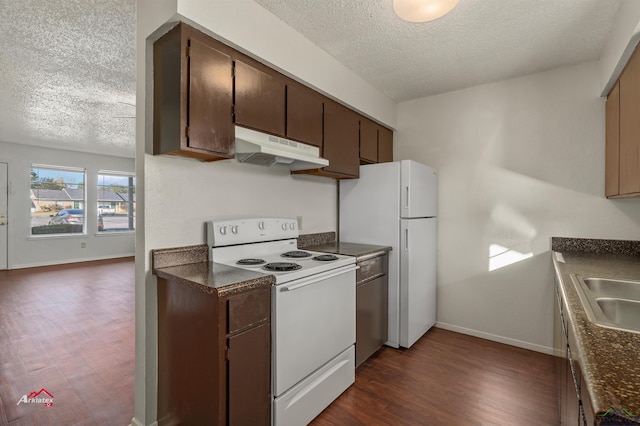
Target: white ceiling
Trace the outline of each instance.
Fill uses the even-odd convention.
[[[454,10],[438,20],[419,24],[404,22],[393,13],[391,0],[255,0],[261,5],[323,49],[365,80],[398,102],[565,66],[598,59],[611,29],[621,0],[461,0]]]
[[[129,157],[134,157],[135,147],[135,96],[135,0],[0,0],[0,71],[0,140],[4,141]]]
[[[391,98],[398,102],[578,63],[598,59],[611,29],[621,0],[462,0],[452,12],[439,20],[422,24],[405,23],[394,15],[390,0],[255,0],[260,4]],[[130,157],[135,153],[135,123],[134,116],[135,88],[135,0],[0,0],[0,100],[0,140]]]

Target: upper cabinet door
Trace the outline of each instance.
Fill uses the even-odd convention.
[[[619,195],[640,193],[640,118],[640,73],[640,51],[636,50],[630,59],[621,75],[619,82],[620,86],[619,116],[620,124],[619,136],[620,140],[619,147],[620,164],[619,169]]]
[[[189,110],[187,143],[189,147],[223,154],[229,156],[233,155],[233,143],[234,130],[231,118],[232,90],[233,81],[232,74],[232,60],[230,56],[207,44],[206,40],[195,35],[190,38],[189,57],[189,95],[188,100]]]
[[[321,97],[317,93],[310,89],[298,84],[292,83],[287,85],[287,106],[286,137],[295,140],[311,145],[322,147],[323,126],[323,102]]]
[[[279,75],[260,64],[254,63],[244,59],[235,59],[235,124],[262,131],[279,136],[285,137],[285,81]]]
[[[382,127],[379,128],[378,151],[378,162],[380,163],[393,161],[393,134],[392,130]]]
[[[153,98],[153,155],[163,154],[178,155],[210,161],[234,157],[234,130],[232,120],[232,62],[229,48],[183,23],[180,23],[154,43]]]
[[[357,178],[359,175],[359,116],[353,111],[334,101],[326,100],[324,110],[324,132],[323,155],[330,162],[329,166],[325,167],[324,171],[335,174],[339,177],[353,177]]]
[[[378,163],[378,125],[371,120],[363,117],[360,120],[360,141],[359,145],[360,153],[360,160],[366,163]]]

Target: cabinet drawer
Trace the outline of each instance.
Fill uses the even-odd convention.
[[[357,263],[360,268],[356,272],[356,282],[360,283],[384,274],[386,273],[386,256],[381,256],[363,261]]]
[[[270,315],[270,289],[247,293],[228,299],[228,333],[233,333],[252,325],[268,319]]]

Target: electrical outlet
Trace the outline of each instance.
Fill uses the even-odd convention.
[[[303,229],[302,222],[303,217],[301,216],[297,216],[297,218],[298,230],[302,230]]]
[[[86,242],[81,242],[81,248],[86,248]]]

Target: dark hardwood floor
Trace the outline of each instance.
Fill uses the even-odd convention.
[[[0,425],[128,425],[133,416],[134,344],[134,259],[123,259],[0,272]],[[433,329],[409,350],[382,349],[356,372],[356,383],[313,421],[313,426],[336,425],[465,425],[546,426],[559,424],[552,356],[541,354],[439,329]],[[52,407],[41,404],[17,404],[22,396],[44,388],[54,396]]]
[[[134,413],[133,383],[134,379],[134,262],[132,258],[45,267],[0,272],[0,425],[129,425]],[[17,404],[23,395],[39,391],[44,388],[53,396],[53,405],[49,407],[37,403]]]
[[[456,426],[463,425],[546,426],[559,424],[559,415],[553,357],[547,355],[440,329],[432,329],[409,350],[400,350],[384,347],[357,370],[355,383],[313,421],[312,426],[337,425],[413,425]]]

